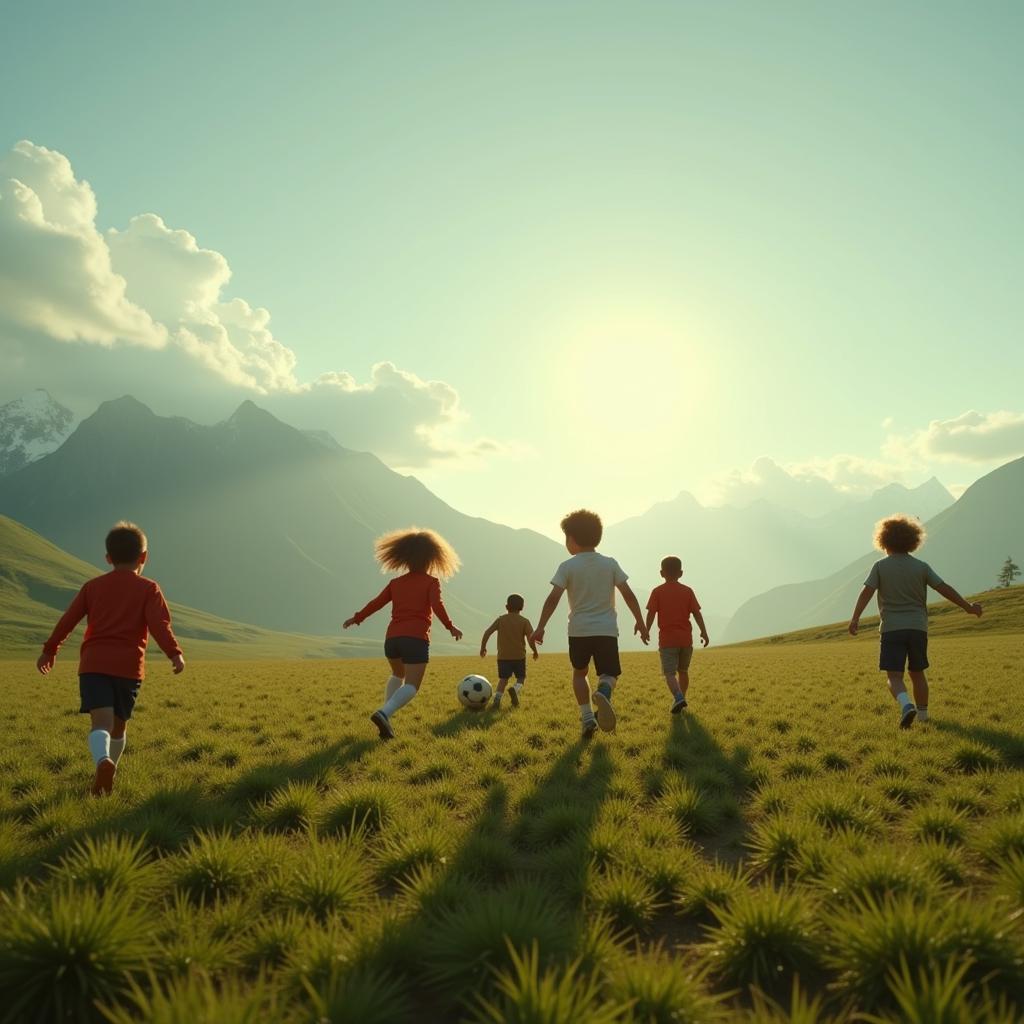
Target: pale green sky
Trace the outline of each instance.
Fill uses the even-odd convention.
[[[468,417],[461,432],[515,443],[519,454],[416,473],[459,509],[550,531],[563,510],[589,503],[616,519],[766,455],[784,464],[847,454],[878,461],[887,433],[907,438],[935,419],[1024,409],[1021,270],[1024,265],[1023,5],[1016,3],[203,3],[162,4],[28,4],[7,15],[0,74],[2,148],[24,137],[64,153],[98,194],[100,227],[123,227],[131,216],[151,210],[226,256],[234,273],[228,292],[270,309],[275,337],[297,352],[301,377],[342,369],[362,380],[379,359],[455,387]],[[911,484],[935,471],[946,484],[966,483],[994,460],[948,461],[902,443],[899,470]]]

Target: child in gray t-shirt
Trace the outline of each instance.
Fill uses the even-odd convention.
[[[877,593],[880,621],[880,648],[879,669],[887,673],[890,691],[900,706],[900,728],[909,728],[915,720],[928,721],[927,647],[928,637],[927,591],[930,587],[969,614],[981,616],[981,604],[967,602],[957,591],[943,581],[931,567],[911,554],[924,542],[924,527],[916,520],[903,516],[893,516],[881,521],[876,528],[874,545],[888,555],[872,566],[857,601],[849,626],[850,635],[857,635],[860,617],[873,595]],[[913,687],[914,701],[907,694],[904,682],[904,671],[908,668]]]

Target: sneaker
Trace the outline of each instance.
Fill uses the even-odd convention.
[[[682,710],[688,706],[685,696],[680,695],[674,702],[671,710],[671,714],[679,714]]]
[[[920,723],[925,723],[929,721],[929,716],[927,708],[918,707],[917,721]]]
[[[517,690],[514,686],[508,691],[512,707],[518,708],[520,704],[520,698]]]
[[[111,794],[116,768],[114,762],[109,758],[103,758],[97,766],[93,784],[91,788],[91,794],[95,796]]]
[[[395,738],[395,733],[386,714],[382,710],[377,710],[370,717],[370,721],[378,728],[380,740],[390,740]]]
[[[597,730],[597,722],[595,718],[591,717],[583,721],[581,738],[585,741],[591,740]]]
[[[909,704],[903,709],[900,721],[900,729],[908,729],[912,726],[917,715],[917,709],[913,704]]]
[[[615,730],[616,724],[616,714],[607,695],[599,689],[593,696],[593,703],[596,709],[597,722],[602,731],[611,732]]]

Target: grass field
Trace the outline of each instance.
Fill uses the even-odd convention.
[[[934,638],[931,722],[900,733],[894,704],[875,670],[872,640],[715,648],[695,655],[690,710],[673,719],[654,653],[626,656],[617,699],[619,731],[581,746],[563,655],[546,655],[532,668],[522,707],[475,715],[457,709],[454,683],[469,670],[494,676],[490,659],[435,659],[419,698],[396,718],[397,741],[381,745],[366,717],[381,699],[384,660],[193,663],[178,679],[154,658],[111,799],[83,798],[92,775],[71,657],[45,680],[26,663],[6,662],[0,818],[0,1020],[391,1022],[420,1021],[564,1022],[766,1020],[1018,1021],[1024,1017],[1024,715],[1020,633]]]

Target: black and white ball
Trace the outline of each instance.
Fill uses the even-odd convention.
[[[493,692],[490,682],[483,676],[472,674],[462,679],[457,687],[457,694],[460,701],[465,708],[475,711],[483,710],[491,699]]]

